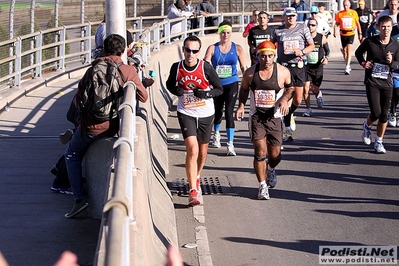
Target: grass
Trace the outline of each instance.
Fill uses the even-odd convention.
[[[15,3],[15,9],[29,9],[30,7],[30,3]],[[54,7],[54,3],[36,3],[35,5],[36,9],[37,7],[44,8],[50,8]],[[2,2],[4,3],[0,3],[0,10],[7,11],[5,10],[9,11],[10,7],[10,3],[6,3]]]

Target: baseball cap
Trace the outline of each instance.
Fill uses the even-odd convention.
[[[314,6],[311,6],[310,11],[310,13],[318,13],[319,11],[318,7]]]
[[[360,5],[361,4],[365,4],[365,2],[363,1],[359,1],[358,4]]]
[[[290,7],[286,7],[285,9],[284,7],[283,15],[288,15],[286,16],[295,15],[296,17],[297,13],[296,11],[295,8],[291,7]]]

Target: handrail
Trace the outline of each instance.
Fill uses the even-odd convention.
[[[105,239],[106,244],[105,261],[105,266],[121,265],[129,265],[130,244],[129,243],[129,225],[134,223],[133,208],[133,191],[132,182],[134,167],[134,143],[136,108],[136,85],[132,82],[127,82],[124,87],[124,100],[120,108],[121,119],[120,136],[114,145],[115,154],[113,186],[111,197],[104,206],[104,215],[107,216],[107,222],[108,228]]]

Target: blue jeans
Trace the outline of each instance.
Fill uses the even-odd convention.
[[[114,135],[106,134],[90,135],[86,134],[82,138],[80,126],[75,132],[69,142],[65,152],[65,157],[70,183],[73,191],[73,195],[75,200],[80,200],[86,198],[86,192],[83,184],[82,169],[82,161],[87,149],[94,140],[104,137],[112,136]]]

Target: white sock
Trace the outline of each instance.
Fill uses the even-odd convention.
[[[259,183],[261,187],[262,186],[266,186],[266,181],[265,180]]]

